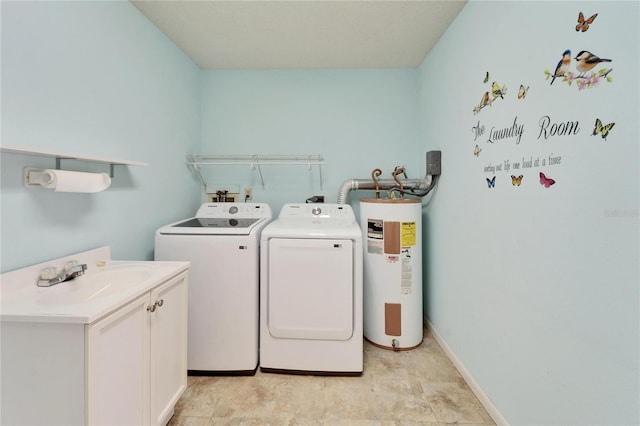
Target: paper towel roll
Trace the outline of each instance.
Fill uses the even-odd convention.
[[[46,188],[53,189],[57,192],[66,192],[93,193],[102,191],[108,188],[111,183],[111,179],[107,173],[93,173],[58,170],[48,169],[42,171],[40,185]]]

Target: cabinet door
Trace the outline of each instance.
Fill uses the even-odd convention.
[[[186,388],[187,383],[187,275],[186,272],[151,291],[151,301],[156,307],[151,316],[151,421],[155,425],[165,425],[173,414],[174,406]]]
[[[149,305],[149,294],[146,294],[98,321],[86,326],[87,358],[87,425],[149,425],[149,313],[146,309]]]

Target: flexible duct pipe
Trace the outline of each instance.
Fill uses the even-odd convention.
[[[347,204],[349,193],[353,190],[376,190],[376,183],[371,179],[351,179],[344,181],[340,188],[338,196],[338,204]],[[402,181],[404,190],[418,190],[425,191],[430,189],[433,179],[428,179],[409,179]],[[383,189],[388,190],[394,188],[398,188],[398,183],[393,179],[383,179],[377,181],[379,189]],[[431,176],[427,174],[427,178],[431,178]]]

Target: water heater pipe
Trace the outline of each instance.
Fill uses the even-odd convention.
[[[385,179],[377,180],[377,186],[372,179],[348,179],[341,184],[338,196],[338,204],[347,204],[349,193],[354,190],[375,190],[386,189],[384,190],[400,189],[395,179]],[[423,179],[409,179],[402,181],[402,192],[409,195],[424,196],[432,189],[435,184],[435,177],[428,175]]]
[[[381,175],[382,171],[378,168],[377,168],[372,171],[372,172],[371,176],[375,186],[376,195],[376,199],[380,199],[380,190],[377,177]]]
[[[403,183],[397,178],[398,174],[404,174],[406,179],[406,173],[404,169],[404,167],[397,167],[392,174],[393,179],[394,179],[398,186],[402,196],[403,194],[403,187],[404,189]]]
[[[408,195],[420,197],[424,197],[435,187],[438,177],[441,173],[441,151],[430,151],[426,153],[426,174],[424,179],[406,179],[403,181],[397,180],[397,175],[402,174],[406,177],[404,167],[397,167],[393,173],[393,179],[386,179],[378,180],[377,178],[381,173],[380,169],[374,169],[370,179],[350,179],[343,182],[340,188],[338,196],[338,203],[343,204],[347,204],[350,191],[355,190],[375,190],[378,199],[380,189],[398,192],[402,195]]]

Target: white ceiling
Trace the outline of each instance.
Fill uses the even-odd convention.
[[[314,68],[393,68],[418,66],[468,0],[384,0],[359,0],[355,1],[333,0],[258,1],[236,0],[130,0],[142,13],[203,69],[269,69]]]

